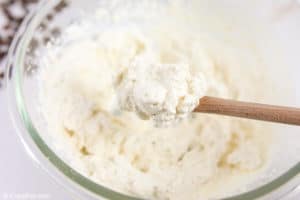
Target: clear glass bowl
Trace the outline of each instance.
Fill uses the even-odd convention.
[[[48,143],[47,136],[43,127],[44,123],[41,118],[38,110],[37,95],[38,86],[35,74],[38,69],[38,65],[34,62],[35,58],[39,56],[35,51],[40,45],[46,45],[47,41],[59,36],[63,28],[74,21],[83,14],[91,12],[95,8],[95,4],[106,1],[89,0],[88,2],[83,0],[74,0],[66,2],[58,0],[48,1],[44,0],[38,6],[24,21],[17,34],[10,49],[8,61],[7,73],[8,96],[12,118],[27,152],[37,163],[63,185],[72,191],[71,194],[75,194],[85,199],[100,199],[104,198],[113,199],[132,200],[138,198],[125,195],[100,185],[83,176],[62,160],[61,156],[56,153]],[[300,10],[296,1],[291,1],[279,4],[269,0],[244,2],[241,3],[237,0],[229,2],[227,1],[215,1],[217,5],[227,7],[232,10],[239,10],[241,14],[244,9],[253,9],[253,14],[257,12],[264,13],[263,17],[270,21],[270,26],[268,27],[275,37],[282,43],[283,57],[289,61],[289,67],[282,67],[294,72],[289,75],[291,78],[289,84],[283,84],[282,89],[294,90],[293,99],[285,103],[300,106],[300,90],[295,86],[300,85],[298,78],[300,75],[299,63],[296,52],[300,52],[300,47],[299,36],[300,30],[299,25]],[[283,160],[284,167],[269,180],[262,184],[258,184],[257,188],[242,194],[228,198],[228,200],[250,200],[258,198],[269,199],[277,199],[295,194],[300,183],[300,161],[295,159],[291,162]],[[278,129],[283,130],[283,134],[299,134],[300,129],[296,127],[284,127],[278,126]],[[288,146],[282,151],[284,152],[288,149],[292,149],[292,153],[296,154],[300,154],[300,145],[296,145],[291,143],[287,143]],[[257,6],[248,7],[249,3]],[[288,152],[285,157],[292,156]]]

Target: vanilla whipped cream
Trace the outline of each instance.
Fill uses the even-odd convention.
[[[239,192],[245,186],[258,178],[270,158],[269,153],[272,133],[265,124],[254,121],[205,114],[193,113],[173,125],[157,129],[151,120],[141,120],[134,112],[145,118],[153,119],[155,123],[163,125],[178,120],[193,110],[203,95],[255,101],[262,98],[264,85],[261,78],[264,66],[258,61],[256,55],[244,45],[237,42],[232,43],[221,18],[209,20],[206,12],[199,0],[191,1],[196,3],[185,7],[184,0],[178,0],[179,4],[166,4],[161,1],[127,1],[112,1],[109,12],[100,9],[90,18],[86,17],[83,21],[67,28],[58,44],[54,43],[47,46],[40,57],[40,109],[47,125],[45,129],[49,134],[54,148],[69,165],[93,181],[117,191],[147,199],[198,200],[226,197]],[[241,42],[255,43],[248,38],[241,38]],[[234,34],[234,41],[238,41]]]
[[[156,126],[166,126],[183,118],[188,114],[193,111],[195,107],[199,104],[199,99],[205,94],[205,83],[203,74],[199,72],[194,74],[190,68],[188,62],[184,62],[185,60],[180,58],[181,54],[177,55],[172,52],[164,52],[165,54],[161,55],[161,48],[153,49],[151,53],[147,52],[135,58],[128,69],[122,76],[122,81],[119,89],[119,93],[121,106],[124,110],[136,112],[142,119],[153,119]]]

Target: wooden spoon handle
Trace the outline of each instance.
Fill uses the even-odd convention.
[[[200,99],[200,103],[198,107],[193,112],[209,113],[218,114],[237,117],[259,120],[267,121],[276,122],[294,125],[300,125],[300,109],[298,108],[286,107],[269,105],[254,103],[243,102],[212,97],[207,97],[207,96]]]

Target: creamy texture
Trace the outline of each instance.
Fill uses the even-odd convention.
[[[156,128],[151,121],[142,120],[134,113],[120,110],[119,104],[128,110],[137,112],[144,117],[153,119],[157,122],[168,122],[179,118],[192,110],[203,94],[235,99],[259,100],[263,93],[260,89],[264,88],[263,75],[263,65],[257,61],[255,54],[243,45],[233,44],[213,33],[216,29],[199,22],[198,7],[194,6],[190,7],[166,5],[161,3],[144,1],[148,4],[142,4],[130,10],[131,6],[118,7],[107,16],[98,10],[97,16],[101,15],[115,20],[110,21],[109,26],[97,27],[99,21],[94,22],[86,19],[78,25],[69,26],[59,45],[53,44],[46,48],[40,64],[44,67],[40,73],[40,94],[41,110],[47,124],[47,130],[52,136],[54,145],[67,162],[81,173],[99,183],[115,190],[149,199],[186,199],[195,200],[227,196],[235,192],[255,179],[267,164],[271,137],[268,127],[257,122],[227,117],[193,113],[178,123],[166,128]],[[148,15],[144,15],[143,10],[147,10]]]
[[[134,58],[127,71],[123,74],[121,74],[121,84],[118,90],[120,98],[121,108],[130,111],[134,111],[143,119],[153,119],[156,126],[168,126],[173,122],[177,122],[188,114],[193,111],[195,107],[199,104],[199,99],[204,96],[205,88],[205,83],[203,75],[199,72],[192,74],[193,72],[188,63],[188,58],[183,55],[178,49],[168,50],[163,46],[156,44],[156,49],[145,50],[146,52]],[[149,48],[147,45],[145,48]]]

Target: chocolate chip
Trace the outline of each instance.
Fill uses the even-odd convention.
[[[0,64],[6,58],[9,47],[17,30],[25,16],[40,0],[0,0],[0,17],[4,19],[0,26]],[[54,19],[56,13],[60,12],[68,5],[67,1],[63,0],[54,8],[51,14],[47,15],[44,21],[41,25],[41,32],[45,31],[50,27],[46,24]],[[39,40],[33,39],[29,46],[30,51],[34,50],[40,45],[39,42],[41,39],[41,42],[48,42],[50,39],[49,35],[45,34],[47,35]],[[54,27],[47,33],[55,37],[62,33],[58,28]],[[0,83],[4,76],[4,73],[0,73]],[[0,66],[0,70],[4,66]]]
[[[43,22],[39,25],[40,29],[42,29],[43,30],[47,28],[47,24],[44,22]]]
[[[52,21],[53,17],[55,17],[51,14],[49,14],[45,17],[50,21]]]
[[[60,29],[56,27],[51,30],[51,35],[54,37],[58,37],[61,33]]]
[[[38,47],[39,43],[37,39],[32,39],[29,45],[29,49],[32,51],[36,49]]]
[[[0,57],[1,61],[6,55],[6,52],[0,52]]]
[[[2,83],[4,79],[5,75],[4,72],[0,72],[0,89],[2,87]]]
[[[4,20],[3,24],[0,28],[0,62],[5,58],[8,50],[8,48],[12,41],[13,37],[15,34],[17,30],[23,19],[27,13],[26,7],[30,5],[36,4],[39,0],[3,0],[5,1],[0,1],[0,8],[1,16],[3,16]]]
[[[43,43],[46,44],[50,41],[50,37],[47,36],[43,38]]]
[[[58,4],[56,5],[54,9],[56,12],[60,12],[66,7],[67,7],[68,4],[67,3],[65,0],[63,0]]]

